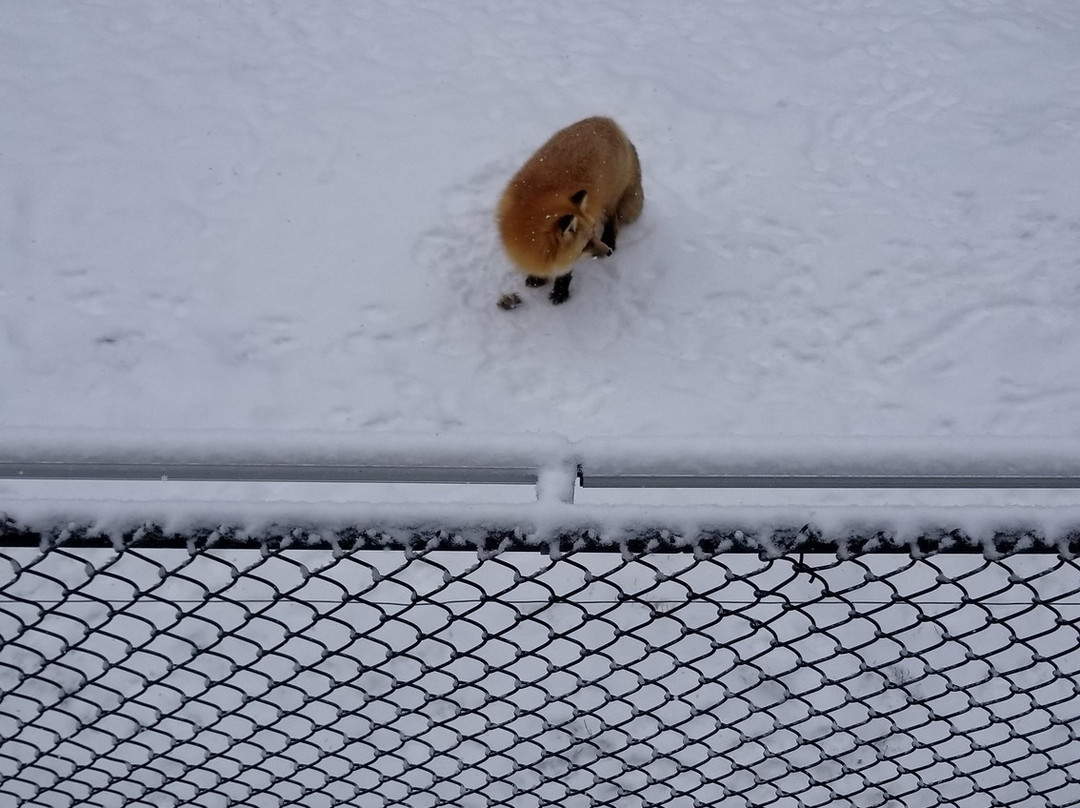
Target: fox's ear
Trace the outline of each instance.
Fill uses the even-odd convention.
[[[583,189],[573,194],[570,198],[572,203],[580,209],[583,207],[587,194],[587,190]]]
[[[576,228],[576,217],[570,214],[560,217],[557,223],[557,227],[560,233],[564,235],[573,233]]]

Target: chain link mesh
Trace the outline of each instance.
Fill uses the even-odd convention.
[[[529,545],[498,535],[474,545],[447,533],[395,541],[357,533],[283,536],[248,542],[226,532],[181,539],[143,530],[111,545],[76,532],[23,548],[9,524],[0,584],[0,805],[21,808],[152,806],[362,808],[663,806],[667,808],[877,806],[990,808],[1080,805],[1080,573],[1072,545],[1031,553],[1012,542],[946,553],[940,540],[894,553],[807,536],[766,546],[741,536],[684,542],[672,536],[623,543],[594,536]]]

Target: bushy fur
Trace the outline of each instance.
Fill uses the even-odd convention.
[[[601,257],[612,253],[619,226],[639,218],[643,203],[640,166],[634,146],[613,120],[594,116],[571,125],[553,135],[513,176],[498,205],[498,225],[505,251],[516,268],[530,278],[534,286],[545,280],[570,274],[573,264],[586,252]]]

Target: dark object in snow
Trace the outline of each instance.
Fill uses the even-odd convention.
[[[608,219],[605,224],[601,238],[601,242],[607,249],[606,253],[594,247],[593,251],[594,257],[600,258],[610,256],[614,251],[616,247],[616,240],[618,229],[618,220],[615,216]]]
[[[552,304],[560,304],[566,301],[569,297],[569,290],[572,273],[569,272],[556,278],[552,290],[548,296]]]
[[[508,293],[500,297],[497,304],[501,309],[510,310],[516,308],[522,304],[522,300],[518,294],[514,293]]]
[[[528,288],[537,288],[545,286],[548,282],[548,278],[534,275],[530,275],[526,277],[525,283]]]

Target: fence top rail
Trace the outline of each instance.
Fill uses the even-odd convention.
[[[324,433],[155,433],[0,430],[0,479],[148,479],[253,481],[535,484],[547,472],[572,475],[585,487],[853,488],[1080,488],[1080,439],[956,438],[656,438],[568,440],[556,435],[340,435]]]
[[[380,465],[358,464],[211,462],[127,462],[104,459],[73,461],[0,461],[0,479],[73,480],[154,480],[232,482],[367,483],[434,484],[497,484],[536,485],[541,470],[525,466],[441,465]],[[616,472],[594,473],[584,464],[570,471],[584,488],[718,488],[873,489],[1080,489],[1080,475],[1016,474],[874,474],[712,473]]]
[[[742,534],[756,538],[796,533],[809,524],[816,543],[850,544],[851,537],[904,546],[927,536],[957,534],[985,541],[1001,535],[1037,537],[1047,548],[1072,539],[1080,528],[1080,504],[1072,493],[1048,492],[1043,504],[1027,506],[994,491],[1025,488],[1080,490],[1080,440],[951,439],[590,439],[573,442],[557,436],[425,436],[228,433],[211,440],[206,434],[68,433],[0,430],[0,478],[60,480],[161,480],[440,483],[502,483],[535,486],[535,499],[511,503],[481,501],[477,489],[449,504],[426,500],[423,487],[387,493],[371,488],[379,502],[348,495],[345,501],[271,500],[217,499],[203,502],[176,496],[176,487],[139,494],[162,499],[113,501],[71,492],[76,486],[41,484],[27,499],[0,501],[0,518],[11,521],[7,542],[27,532],[47,537],[66,530],[65,525],[86,526],[114,539],[148,524],[164,526],[161,534],[179,536],[230,525],[238,542],[279,530],[390,531],[397,541],[444,532],[489,538],[581,536],[592,530],[613,547],[624,537],[668,533],[686,537]],[[658,505],[623,494],[612,498],[622,504],[603,504],[577,488],[617,487],[993,489],[975,504],[962,505],[963,497],[947,495],[946,505],[869,504],[865,506],[680,504],[677,495],[657,494]]]

